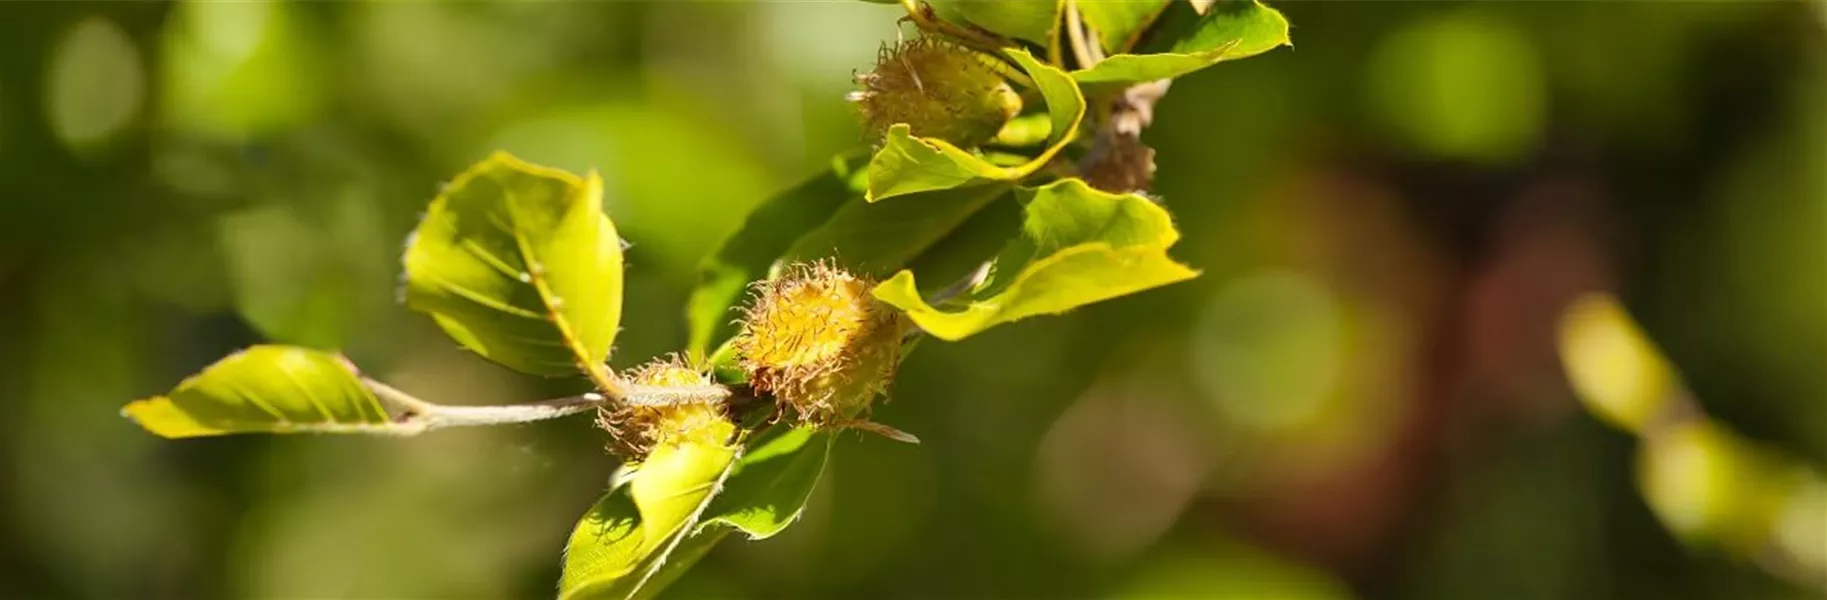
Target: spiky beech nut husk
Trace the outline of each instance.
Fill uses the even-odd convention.
[[[626,402],[598,409],[598,425],[611,435],[611,451],[629,461],[641,461],[656,448],[689,444],[728,445],[736,429],[722,397],[705,395],[679,394],[668,397],[665,403]],[[635,369],[628,379],[635,389],[702,390],[714,384],[708,375],[674,356],[653,361]]]
[[[904,316],[871,296],[875,283],[823,262],[790,267],[782,276],[755,284],[754,304],[745,312],[742,331],[734,342],[740,365],[748,375],[754,391],[773,395],[781,404],[792,408],[801,420],[817,425],[841,425],[866,416],[874,399],[886,392],[898,364],[902,339],[909,326]]]
[[[873,71],[855,76],[862,89],[847,96],[856,103],[870,133],[879,140],[892,124],[907,123],[912,135],[942,139],[968,149],[988,141],[1022,109],[1022,99],[1001,74],[996,59],[957,44],[933,38],[913,38],[894,45],[882,45]]]

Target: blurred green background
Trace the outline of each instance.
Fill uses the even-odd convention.
[[[1186,235],[1174,254],[1205,272],[1193,282],[1001,328],[957,344],[923,343],[876,419],[921,436],[921,447],[846,435],[803,521],[775,540],[725,543],[670,593],[678,598],[1820,598],[1827,571],[1772,571],[1754,550],[1700,542],[1657,519],[1636,482],[1637,441],[1585,411],[1566,381],[1554,341],[1562,307],[1582,290],[1617,290],[1719,426],[1819,476],[1827,465],[1827,12],[1819,2],[1288,2],[1295,46],[1178,80],[1144,139],[1160,151],[1157,187]],[[550,596],[566,536],[615,466],[587,419],[393,439],[299,436],[160,441],[116,415],[125,401],[158,393],[227,352],[264,339],[342,349],[368,372],[438,402],[500,404],[576,392],[581,383],[524,378],[466,354],[395,300],[400,242],[441,182],[494,149],[606,178],[608,210],[629,240],[628,313],[615,362],[625,366],[680,347],[694,264],[755,205],[863,140],[843,94],[895,30],[897,7],[838,2],[0,3],[0,556],[0,598],[493,598]],[[1776,547],[1827,564],[1827,492],[1773,529]],[[1726,478],[1700,479],[1658,501],[1680,507],[1696,490],[1756,499],[1784,495]]]

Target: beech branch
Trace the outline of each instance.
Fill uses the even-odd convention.
[[[664,406],[695,403],[711,403],[728,401],[733,395],[730,389],[720,385],[677,387],[648,386],[621,381],[618,390],[622,396],[614,398],[595,392],[525,404],[492,406],[462,406],[438,404],[424,400],[372,378],[363,377],[362,382],[385,402],[393,405],[401,411],[388,426],[376,429],[374,433],[408,436],[450,427],[485,426],[534,422],[570,416],[613,405],[644,406]]]
[[[591,411],[607,403],[606,396],[594,392],[528,404],[499,406],[455,406],[438,404],[426,401],[374,379],[363,376],[362,381],[383,401],[398,407],[401,411],[387,432],[398,435],[415,435],[436,429],[452,427],[497,425],[541,421]]]

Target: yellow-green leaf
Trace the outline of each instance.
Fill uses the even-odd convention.
[[[652,550],[646,542],[639,515],[625,484],[611,489],[579,520],[566,545],[560,583],[560,598],[596,598],[618,597],[612,590],[614,582],[626,579],[642,562],[643,550]]]
[[[1060,313],[1076,307],[1195,277],[1197,273],[1167,257],[1167,250],[1179,237],[1166,210],[1138,194],[1110,194],[1093,189],[1077,179],[1065,179],[1037,189],[1020,191],[1025,205],[1022,235],[998,255],[992,275],[955,306],[933,307],[920,296],[913,272],[903,271],[874,289],[875,297],[904,311],[922,329],[941,339],[959,340],[993,326],[1031,316]]]
[[[1225,0],[1214,5],[1204,15],[1196,15],[1190,7],[1175,5],[1169,8],[1154,37],[1160,42],[1149,44],[1149,51],[1110,56],[1090,68],[1072,72],[1071,77],[1093,94],[1130,84],[1182,76],[1220,62],[1254,56],[1290,43],[1287,20],[1277,11],[1255,0]]]
[[[498,152],[462,173],[439,194],[410,240],[404,257],[406,300],[411,307],[429,313],[444,331],[466,348],[510,368],[541,376],[572,375],[582,371],[600,383],[607,379],[605,362],[619,326],[622,297],[622,243],[601,205],[602,182],[594,172],[582,178],[564,171],[530,164]]]
[[[261,345],[229,355],[184,381],[168,394],[132,402],[121,413],[147,430],[168,439],[246,433],[388,433],[393,430],[389,417],[377,398],[364,386],[352,368],[338,355],[298,347]]]
[[[663,539],[693,523],[698,513],[710,500],[710,496],[735,457],[735,451],[732,447],[704,444],[689,443],[683,445],[657,447],[642,464],[630,486],[630,493],[642,516],[642,527],[647,539]]]
[[[560,599],[647,597],[659,590],[647,588],[673,552],[687,540],[680,538],[694,531],[713,495],[733,468],[737,453],[736,448],[712,444],[690,443],[657,447],[621,484],[612,488],[579,522],[568,541],[560,583]]]
[[[731,531],[742,531],[751,539],[763,539],[778,533],[797,519],[822,473],[834,436],[807,428],[782,425],[759,435],[740,456],[725,448],[698,446],[655,453],[622,484],[612,489],[581,519],[568,544],[560,587],[560,598],[647,598],[656,595]]]
[[[1006,49],[1004,53],[1024,70],[1046,102],[1049,119],[1048,145],[1042,152],[1023,163],[1012,166],[998,166],[975,153],[939,139],[913,137],[907,124],[890,126],[880,150],[875,153],[866,170],[868,183],[865,198],[870,202],[913,193],[1019,180],[1036,172],[1064,148],[1076,135],[1078,126],[1085,113],[1084,99],[1074,81],[1061,70],[1039,62],[1022,49]]]

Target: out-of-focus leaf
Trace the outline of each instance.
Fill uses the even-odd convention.
[[[1202,16],[1170,22],[1164,17],[1155,41],[1149,44],[1151,52],[1113,55],[1089,68],[1072,72],[1071,76],[1093,94],[1130,84],[1182,76],[1220,62],[1254,56],[1290,43],[1287,21],[1279,12],[1254,0],[1227,0],[1216,4]]]
[[[1167,6],[1170,0],[1079,0],[1075,3],[1084,21],[1096,31],[1103,48],[1110,53],[1126,52],[1141,34]]]
[[[348,273],[329,256],[330,252],[321,241],[324,231],[306,225],[295,212],[281,207],[267,207],[223,216],[220,220],[219,234],[231,272],[234,303],[241,315],[268,339],[322,349],[342,347],[352,299]]]
[[[661,589],[653,586],[672,553],[690,544],[678,536],[692,533],[719,486],[733,469],[737,453],[736,448],[712,444],[690,443],[657,447],[623,484],[612,488],[579,522],[568,541],[560,583],[561,599],[648,597]]]
[[[1173,547],[1143,560],[1137,571],[1115,586],[1107,598],[1114,600],[1141,600],[1167,598],[1198,598],[1202,600],[1347,600],[1353,597],[1347,587],[1326,573],[1237,541],[1220,538],[1202,540],[1199,546],[1181,548]]]
[[[1007,49],[1004,53],[1025,71],[1044,99],[1049,117],[1048,148],[1021,165],[1004,167],[995,165],[976,154],[940,139],[913,137],[907,124],[890,126],[880,150],[875,153],[867,168],[868,183],[865,198],[870,202],[913,193],[1020,180],[1039,170],[1073,139],[1085,111],[1084,100],[1072,78],[1056,68],[1039,62],[1022,49]]]
[[[622,246],[613,224],[602,212],[601,180],[594,172],[584,177],[523,162],[505,153],[497,153],[462,173],[435,199],[410,241],[404,257],[407,304],[430,314],[443,330],[465,347],[493,361],[529,374],[558,377],[583,371],[599,382],[607,380],[605,362],[619,326],[622,297]]]
[[[993,326],[1035,315],[1060,313],[1075,307],[1195,277],[1196,272],[1170,259],[1165,251],[1179,238],[1167,212],[1157,204],[1135,194],[1114,195],[1093,189],[1077,179],[1066,179],[1037,189],[1021,191],[1025,203],[1022,235],[998,255],[992,277],[971,291],[958,310],[945,310],[929,305],[919,294],[913,273],[904,270],[874,289],[875,297],[905,311],[922,329],[939,338],[957,341]]]
[[[221,359],[198,374],[184,380],[169,394],[128,403],[121,413],[147,430],[168,439],[246,433],[390,433],[390,419],[378,400],[361,382],[350,365],[337,355],[298,347],[266,345],[251,347]]]
[[[730,310],[749,283],[765,276],[774,262],[791,248],[795,241],[827,221],[846,201],[858,197],[846,180],[849,174],[841,162],[832,170],[822,172],[803,183],[769,199],[754,209],[737,232],[725,240],[699,266],[698,281],[688,301],[689,349],[699,353],[706,352],[718,339],[728,335],[732,318]]]
[[[378,208],[362,193],[336,194],[326,190],[287,188],[291,196],[314,199],[307,203],[269,202],[218,217],[214,239],[206,243],[219,246],[236,311],[269,341],[332,351],[344,347],[353,334],[368,326],[368,318],[389,306],[389,290],[398,284],[393,268],[373,259],[380,253],[399,249],[397,234],[385,230]]]
[[[857,198],[845,204],[823,225],[799,239],[785,255],[787,260],[802,261],[833,258],[851,271],[880,277],[895,271],[946,236],[983,207],[1008,192],[1010,186],[1004,182],[987,185],[922,192],[892,202],[870,203]]]

